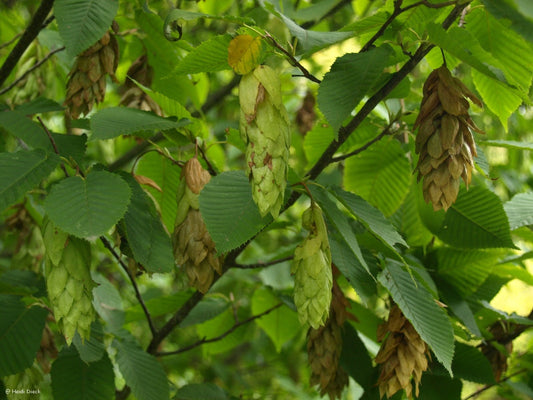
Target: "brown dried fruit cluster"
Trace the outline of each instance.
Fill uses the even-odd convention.
[[[404,389],[408,398],[412,398],[412,388],[411,379],[414,379],[415,391],[417,397],[419,393],[418,386],[421,380],[422,374],[428,367],[428,357],[430,356],[427,344],[423,341],[412,325],[406,318],[395,303],[390,311],[387,322],[378,328],[378,340],[382,341],[389,333],[375,358],[376,364],[382,364],[381,368],[381,372],[377,382],[379,386],[380,398],[385,394],[389,398],[393,396],[397,391]]]
[[[348,385],[348,375],[340,365],[339,367],[339,361],[342,350],[342,335],[341,329],[343,324],[347,318],[348,314],[346,310],[348,303],[337,283],[334,280],[333,289],[333,293],[329,317],[325,325],[321,326],[317,329],[312,328],[308,329],[307,342],[308,357],[311,369],[311,374],[310,381],[311,385],[319,385],[321,396],[327,394],[331,400],[341,397],[344,387]]]
[[[147,55],[143,54],[132,63],[127,73],[127,78],[123,87],[124,92],[120,101],[120,105],[145,111],[151,111],[162,116],[162,111],[159,105],[139,87],[135,83],[135,81],[146,87],[150,87],[153,76],[153,68],[148,63]]]
[[[435,211],[442,209],[447,210],[456,199],[459,191],[461,177],[467,186],[471,179],[471,171],[474,165],[473,157],[477,156],[475,143],[471,130],[483,133],[475,124],[468,114],[469,106],[468,98],[482,108],[482,103],[460,80],[452,76],[445,65],[431,72],[424,85],[422,102],[420,111],[413,128],[419,128],[416,138],[416,153],[420,154],[416,169],[418,173],[418,180],[423,179],[423,194],[426,202],[432,202]]]
[[[204,294],[208,291],[214,279],[214,273],[222,274],[221,258],[216,256],[215,245],[208,232],[199,210],[199,194],[202,189],[210,180],[210,174],[201,165],[196,157],[188,161],[182,169],[182,178],[177,195],[178,207],[173,238],[174,255],[176,262],[184,267],[189,279],[189,285],[195,287]]]
[[[312,92],[308,91],[306,95],[303,100],[302,106],[298,110],[296,116],[296,124],[300,133],[303,135],[312,130],[316,121],[316,114],[315,109],[316,100]]]
[[[115,73],[118,63],[119,52],[117,40],[112,33],[106,32],[102,38],[88,49],[83,52],[78,56],[74,65],[69,74],[70,77],[67,83],[67,92],[65,102],[69,109],[72,118],[77,119],[83,114],[88,114],[92,109],[94,102],[98,103],[103,101],[106,93],[106,75],[110,75],[113,80],[116,81]]]

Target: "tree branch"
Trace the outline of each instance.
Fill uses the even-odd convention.
[[[161,343],[170,333],[176,326],[184,320],[191,311],[202,299],[204,295],[201,291],[196,291],[180,308],[162,328],[153,337],[147,348],[147,352],[151,354],[155,354],[158,347]]]
[[[404,64],[400,70],[393,74],[389,80],[379,91],[369,98],[360,110],[351,120],[347,125],[339,129],[338,139],[332,142],[324,152],[320,158],[306,175],[311,179],[316,179],[326,166],[330,164],[335,153],[354,131],[366,118],[379,103],[398,85],[435,46],[428,43],[424,43],[418,49],[412,57]],[[469,2],[463,4],[459,4],[453,9],[445,20],[442,25],[444,29],[448,29],[456,18],[461,14],[462,10],[468,6]]]
[[[138,287],[136,282],[134,278],[130,272],[127,266],[120,257],[114,249],[110,242],[104,236],[100,236],[100,239],[103,244],[110,252],[121,266],[128,276],[133,287],[137,298],[142,308],[145,315],[151,332],[154,338],[158,333],[153,323],[151,316],[141,295]]]
[[[24,52],[31,43],[37,36],[42,28],[46,18],[53,6],[54,0],[43,0],[28,26],[15,46],[5,60],[0,70],[0,86],[2,86],[18,62]]]
[[[268,314],[283,305],[283,303],[279,303],[274,306],[270,308],[259,314],[250,317],[242,321],[236,323],[230,328],[226,331],[220,335],[210,339],[205,338],[205,337],[189,345],[174,351],[165,352],[161,352],[155,353],[155,356],[165,356],[176,355],[193,349],[204,344],[215,342],[221,340],[236,330],[237,328],[263,316]]]
[[[349,153],[342,155],[343,156],[332,157],[331,162],[338,162],[358,154],[369,148],[373,144],[377,142],[387,135],[391,134],[391,129],[392,125],[397,121],[392,121],[381,133],[374,138],[369,141],[362,146],[356,149]]]
[[[8,86],[3,89],[0,90],[0,95],[3,95],[14,87],[25,78],[25,77],[38,68],[43,64],[50,58],[55,54],[66,49],[65,45],[61,47],[51,51],[44,57],[27,70],[18,78],[14,81]]]
[[[457,0],[434,4],[424,0],[418,2],[402,8],[401,5],[403,0],[396,0],[394,3],[394,11],[373,36],[363,47],[360,52],[364,52],[369,50],[380,36],[382,36],[386,29],[398,16],[404,12],[409,10],[415,7],[423,5],[429,8],[441,8],[457,4]]]
[[[513,377],[521,374],[527,371],[527,369],[523,368],[505,377],[494,383],[488,384],[484,386],[470,395],[464,398],[463,400],[467,400],[476,397],[485,391],[495,386],[497,386]]]
[[[147,140],[142,142],[131,149],[109,165],[108,170],[111,171],[115,171],[121,168],[129,162],[147,150],[151,145],[151,143],[156,143],[164,139],[163,133],[159,132]],[[221,101],[225,97],[230,94],[233,89],[237,86],[240,81],[240,75],[235,75],[229,83],[222,87],[217,91],[211,94],[203,105],[200,111],[194,111],[191,115],[196,118],[202,114],[207,112]]]
[[[276,41],[274,37],[267,33],[263,36],[270,41],[273,46],[281,51],[288,59],[289,63],[293,66],[297,68],[302,72],[303,76],[312,81],[319,84],[322,82],[313,75],[288,51]]]
[[[273,265],[292,260],[295,256],[288,256],[286,257],[274,260],[267,262],[260,262],[253,264],[239,264],[237,263],[233,265],[234,268],[245,269],[251,269],[267,267]]]

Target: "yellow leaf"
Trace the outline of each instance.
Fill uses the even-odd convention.
[[[235,73],[243,75],[250,72],[259,64],[261,49],[261,37],[253,37],[249,35],[238,35],[229,43],[228,52],[228,63],[233,69]]]

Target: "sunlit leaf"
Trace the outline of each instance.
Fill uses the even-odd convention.
[[[250,35],[238,35],[230,41],[228,49],[228,63],[236,73],[244,75],[250,72],[258,65],[260,58],[262,46],[262,42],[261,37],[253,37]]]

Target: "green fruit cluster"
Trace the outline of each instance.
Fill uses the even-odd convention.
[[[247,171],[252,184],[252,194],[262,216],[271,213],[273,217],[277,217],[283,204],[284,193],[287,179],[290,142],[290,123],[288,115],[282,101],[280,80],[276,72],[269,67],[261,64],[251,72],[243,76],[239,85],[240,117],[240,130],[244,141],[247,145],[246,153]]]
[[[43,228],[43,237],[46,249],[46,277],[48,293],[54,313],[55,318],[59,325],[69,346],[77,330],[82,339],[88,338],[90,334],[90,327],[95,318],[95,313],[92,303],[92,290],[95,285],[90,276],[90,263],[91,257],[90,244],[86,241],[70,236],[58,228],[50,221],[45,221]]]
[[[294,299],[298,312],[299,319],[302,324],[309,324],[312,328],[316,329],[325,324],[328,318],[332,294],[331,290],[333,285],[331,265],[331,255],[326,228],[321,209],[313,201],[310,208],[305,211],[302,217],[302,224],[310,233],[295,250],[292,268],[295,280]]]

